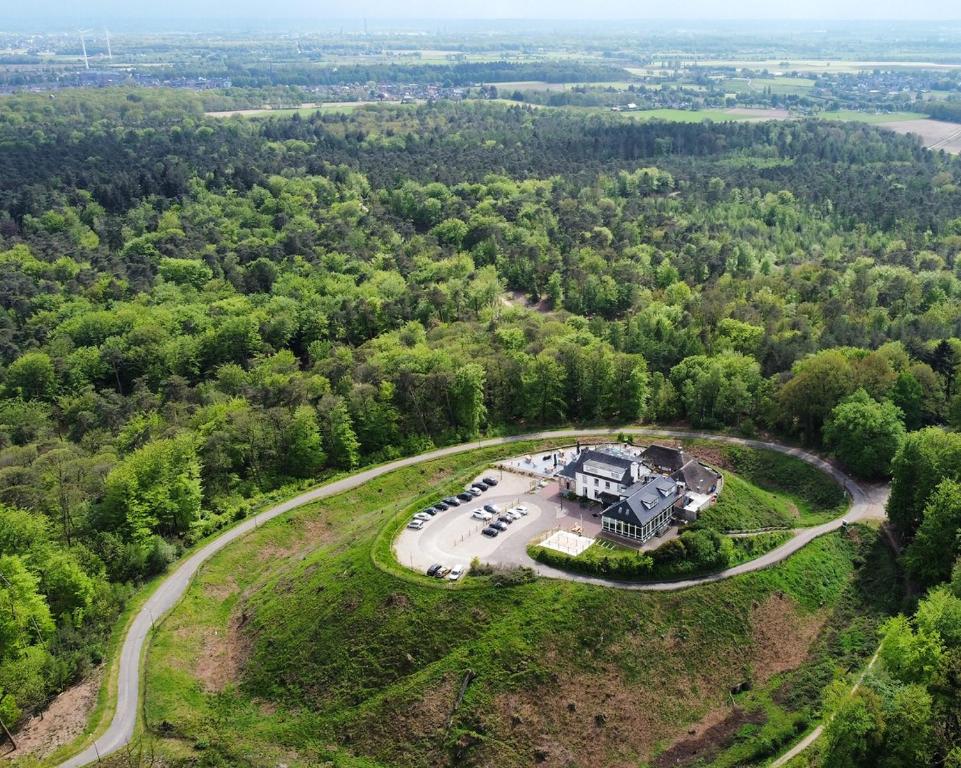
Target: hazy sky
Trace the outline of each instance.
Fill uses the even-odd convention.
[[[340,0],[127,0],[33,0],[24,4],[13,0],[0,0],[0,16],[42,20],[90,18],[271,19],[293,18],[322,20],[366,18],[413,19],[491,19],[495,18],[586,19],[914,19],[920,20],[961,19],[961,0],[793,0],[786,2],[774,0],[579,0],[358,0],[351,2]]]

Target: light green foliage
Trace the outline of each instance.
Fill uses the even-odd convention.
[[[892,486],[887,508],[888,517],[904,535],[911,537],[921,524],[923,517],[923,511],[934,489],[945,479],[961,480],[961,434],[951,433],[938,428],[928,428],[923,430],[907,434],[892,462]]]
[[[824,443],[833,450],[838,459],[856,475],[868,478],[875,478],[889,475],[893,458],[904,438],[905,430],[900,409],[889,401],[877,402],[863,389],[858,389],[855,393],[846,398],[833,409],[824,427]]]
[[[192,436],[184,435],[176,438],[151,441],[125,458],[107,475],[103,505],[105,515],[118,526],[128,531],[136,541],[143,543],[153,534],[184,535],[199,516],[201,501],[200,466]]]
[[[959,554],[959,544],[958,537],[961,532],[961,484],[952,480],[944,480],[931,492],[922,514],[922,519],[914,537],[905,552],[905,562],[912,575],[925,585],[933,585],[950,578],[952,566]]]
[[[734,352],[726,352],[714,357],[701,355],[687,358],[671,369],[670,379],[675,391],[679,393],[685,412],[693,425],[706,427],[735,426],[756,411],[756,401],[761,384],[760,366],[754,358]]]
[[[23,355],[13,362],[7,370],[4,380],[6,390],[9,395],[15,397],[20,397],[26,400],[51,400],[56,393],[57,381],[51,358],[45,352],[30,352]]]

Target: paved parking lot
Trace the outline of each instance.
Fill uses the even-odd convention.
[[[571,530],[579,526],[583,536],[596,537],[601,531],[600,518],[591,516],[599,507],[586,506],[561,498],[556,480],[541,486],[537,478],[513,472],[498,466],[484,472],[477,477],[489,476],[498,479],[498,485],[473,500],[436,514],[420,531],[404,528],[393,544],[398,562],[416,571],[424,573],[435,562],[450,567],[460,564],[467,568],[476,556],[481,562],[497,565],[533,565],[534,561],[527,554],[527,545],[554,530]],[[487,523],[470,517],[472,511],[487,504],[493,504],[504,510],[517,504],[527,505],[529,515],[512,524],[494,539],[481,534]]]

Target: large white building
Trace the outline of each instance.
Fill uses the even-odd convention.
[[[629,488],[650,472],[639,460],[598,449],[585,449],[578,454],[575,459],[560,470],[557,475],[561,489],[579,496],[595,501],[611,503],[623,497]]]

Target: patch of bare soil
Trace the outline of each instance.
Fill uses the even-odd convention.
[[[723,448],[715,445],[689,445],[685,447],[685,451],[699,460],[715,468],[724,470],[733,471],[733,468],[727,458]]]
[[[693,733],[686,738],[677,742],[660,755],[654,762],[654,768],[677,768],[710,760],[728,746],[739,730],[746,724],[762,724],[767,720],[764,712],[747,713],[736,706],[733,710],[716,710],[708,715],[692,729]]]
[[[765,682],[775,675],[798,667],[807,657],[810,647],[826,620],[826,614],[820,613],[804,616],[799,613],[793,600],[781,593],[774,593],[753,608],[751,617],[752,637],[753,682],[757,684]]]
[[[83,733],[89,716],[95,705],[103,673],[101,669],[83,681],[69,688],[56,697],[44,713],[31,718],[15,736],[19,749],[4,756],[12,759],[30,755],[40,758],[50,754],[60,747],[72,741]]]
[[[566,768],[571,765],[613,768],[635,768],[639,757],[650,756],[656,744],[675,736],[678,720],[683,721],[686,711],[701,706],[701,696],[684,680],[664,684],[629,684],[618,671],[598,670],[589,673],[565,675],[551,685],[538,689],[536,697],[529,691],[517,691],[496,696],[494,707],[496,741],[510,742],[526,758],[523,762],[550,768]],[[487,754],[481,765],[492,768],[503,764],[503,756],[494,750]]]
[[[252,644],[249,635],[242,630],[248,619],[247,613],[242,610],[232,617],[227,630],[209,629],[204,632],[201,642],[201,650],[194,667],[193,673],[207,692],[220,692],[230,683],[238,679],[240,672],[250,655]]]

